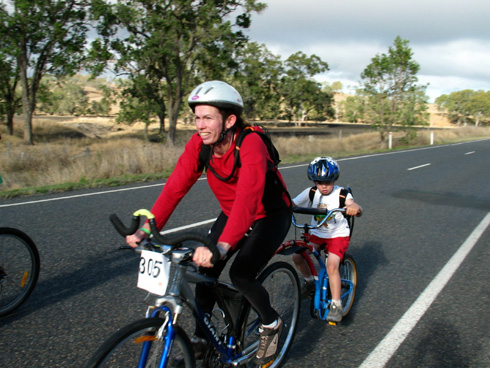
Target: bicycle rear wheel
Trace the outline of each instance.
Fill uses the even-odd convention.
[[[348,255],[345,255],[344,259],[339,268],[340,274],[341,279],[351,281],[349,282],[342,281],[341,296],[348,292],[350,287],[351,287],[350,283],[352,283],[352,291],[341,298],[343,309],[343,316],[347,315],[351,309],[354,302],[356,292],[357,282],[357,270],[355,262],[352,256]]]
[[[289,264],[285,262],[276,262],[267,267],[259,276],[258,279],[268,291],[272,307],[278,312],[284,323],[284,328],[278,346],[278,352],[276,357],[272,364],[267,366],[271,368],[279,367],[284,361],[293,341],[296,332],[299,319],[301,300],[301,287],[295,269]],[[245,351],[253,348],[256,352],[258,344],[260,338],[258,330],[260,323],[260,319],[257,313],[251,307],[250,309],[246,326],[242,340]],[[259,367],[251,360],[246,367]]]
[[[36,246],[32,239],[26,234],[20,230],[4,227],[0,229],[0,316],[4,316],[17,308],[27,299],[34,289],[38,279],[40,270],[40,257]]]
[[[103,367],[139,367],[142,350],[145,344],[151,344],[148,356],[142,367],[153,368],[159,367],[161,357],[163,350],[163,338],[159,339],[155,336],[159,329],[166,321],[161,318],[148,318],[136,321],[128,325],[117,332],[101,346],[90,360],[86,367],[88,368]],[[176,333],[171,349],[168,362],[166,367],[173,368],[195,368],[195,359],[191,344],[185,332],[179,326],[174,326]]]

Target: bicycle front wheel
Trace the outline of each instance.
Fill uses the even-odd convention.
[[[146,318],[132,323],[123,328],[116,333],[100,347],[88,363],[87,368],[104,367],[111,368],[124,367],[139,367],[154,368],[159,367],[164,345],[163,338],[165,335],[165,330],[159,339],[156,334],[165,322],[163,318]],[[173,342],[166,367],[173,368],[195,368],[195,359],[191,344],[185,332],[179,326],[173,326],[176,331],[175,338]],[[149,350],[145,359],[142,353],[144,348]]]
[[[343,316],[347,315],[351,309],[354,302],[356,292],[357,282],[357,268],[353,257],[349,255],[345,255],[344,259],[339,268],[340,276],[342,281],[341,294],[343,297],[341,298],[343,309]],[[349,290],[350,288],[353,288],[349,291]],[[345,282],[344,280],[349,281]]]
[[[293,341],[296,332],[300,314],[301,296],[301,289],[298,277],[294,268],[289,264],[285,262],[276,262],[267,267],[259,276],[258,279],[268,291],[271,305],[279,314],[285,325],[278,344],[276,359],[267,367],[274,368],[279,367],[284,361]],[[260,338],[258,330],[260,323],[260,319],[257,313],[251,307],[249,313],[247,320],[247,325],[244,331],[245,335],[243,339],[244,350],[249,350],[252,346],[256,352]],[[247,365],[247,367],[257,367],[252,360]]]
[[[26,234],[20,230],[4,227],[0,229],[0,316],[4,316],[17,308],[27,299],[34,289],[38,279],[40,270],[40,257],[36,246],[32,239]]]

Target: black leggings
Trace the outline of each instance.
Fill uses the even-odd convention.
[[[230,278],[233,284],[247,299],[259,314],[263,324],[269,324],[275,321],[278,316],[277,312],[271,307],[268,293],[265,289],[256,279],[259,272],[264,268],[286,236],[291,223],[291,216],[289,210],[285,209],[284,211],[278,212],[271,216],[260,219],[253,224],[251,232],[240,241],[233,251],[229,252],[225,260],[221,260],[211,268],[200,268],[200,272],[218,278],[225,266],[227,261],[233,254],[237,253],[229,272]],[[214,297],[205,284],[196,284],[196,298],[204,313],[211,313],[215,302]],[[221,213],[210,232],[209,237],[216,243],[227,221],[227,216]],[[203,332],[197,327],[196,336],[204,337]]]

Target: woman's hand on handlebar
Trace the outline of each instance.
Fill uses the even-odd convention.
[[[193,260],[199,267],[204,267],[208,268],[213,267],[213,263],[211,261],[213,255],[209,248],[203,246],[201,247],[197,247],[194,253]],[[216,245],[221,255],[220,259],[223,259],[230,248],[230,246],[228,243],[220,242]]]
[[[136,248],[139,244],[142,241],[148,237],[147,233],[141,230],[137,230],[134,234],[126,236],[126,241],[129,246],[133,248]],[[148,227],[146,223],[143,227],[148,229],[149,231],[149,225]]]

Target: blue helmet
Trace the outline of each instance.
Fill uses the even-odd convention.
[[[339,178],[340,172],[339,166],[335,160],[330,157],[316,157],[309,165],[307,171],[309,179],[313,181],[326,182],[335,181]]]

